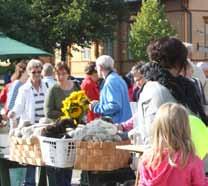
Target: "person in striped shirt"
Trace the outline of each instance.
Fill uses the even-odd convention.
[[[14,106],[7,116],[10,118],[18,118],[20,119],[20,123],[25,121],[29,121],[33,124],[34,124],[38,123],[40,118],[45,116],[44,115],[44,111],[43,109],[44,101],[47,90],[46,84],[42,82],[41,78],[42,64],[39,60],[33,59],[29,61],[29,62],[26,69],[28,74],[29,78],[25,84],[20,87],[18,93]],[[25,180],[24,181],[23,186],[35,186],[35,177],[36,167],[32,166],[28,166],[26,172]]]

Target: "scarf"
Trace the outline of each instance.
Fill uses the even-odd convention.
[[[179,76],[175,77],[166,69],[162,68],[159,64],[155,63],[148,63],[146,64],[145,64],[141,71],[143,73],[144,77],[147,81],[156,81],[167,88],[170,92],[173,97],[177,100],[177,102],[189,108],[195,115],[199,116],[206,125],[208,125],[208,118],[205,113],[195,86],[193,82],[186,78],[182,76]]]

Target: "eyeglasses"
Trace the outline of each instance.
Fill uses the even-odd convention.
[[[41,71],[33,71],[30,73],[35,74],[41,74]]]

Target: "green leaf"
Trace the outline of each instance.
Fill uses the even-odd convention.
[[[144,0],[142,3],[141,12],[138,12],[134,22],[131,26],[130,35],[130,47],[131,53],[136,59],[141,60],[148,61],[148,57],[146,52],[146,48],[151,40],[160,38],[166,36],[172,36],[176,35],[175,29],[171,26],[165,14],[164,5],[162,5],[156,0]]]

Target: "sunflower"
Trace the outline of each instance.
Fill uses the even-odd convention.
[[[87,112],[89,103],[89,99],[88,98],[84,92],[85,91],[75,91],[72,93],[67,97],[63,100],[62,105],[64,106],[62,106],[61,110],[63,114],[62,119],[65,118],[71,118],[77,120],[75,121],[80,121],[83,117],[86,112]]]

